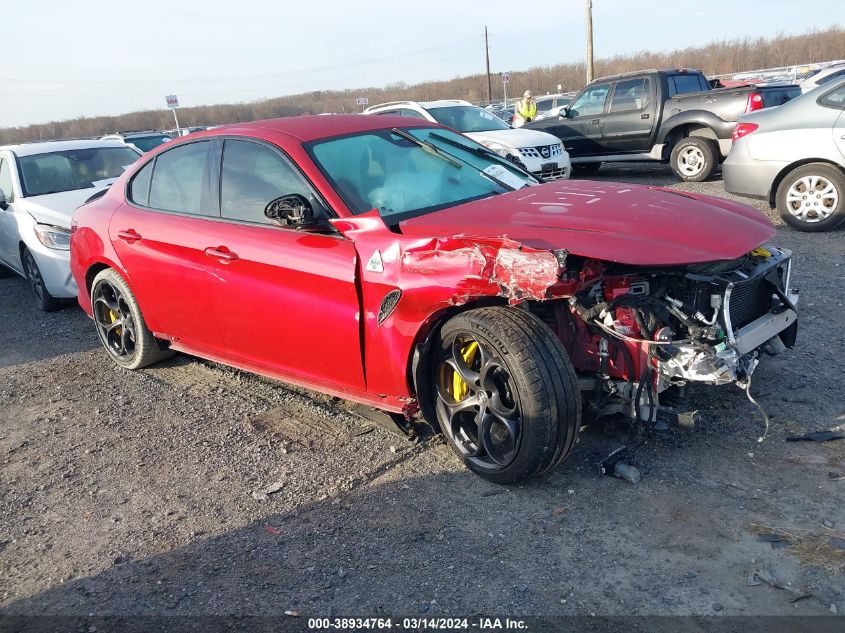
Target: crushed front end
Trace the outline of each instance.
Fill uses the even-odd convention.
[[[560,300],[534,303],[529,307],[556,330],[578,372],[582,393],[596,417],[619,413],[644,425],[692,424],[694,416],[661,403],[661,395],[678,394],[691,382],[748,385],[761,353],[776,354],[796,343],[798,290],[791,286],[791,251],[766,245],[755,249],[739,259],[706,264],[648,268],[569,257],[556,293]]]

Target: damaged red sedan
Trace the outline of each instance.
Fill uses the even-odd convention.
[[[512,483],[552,470],[573,450],[584,416],[622,415],[641,426],[690,423],[691,417],[667,405],[665,395],[691,382],[748,384],[762,352],[776,353],[795,344],[797,292],[791,286],[791,252],[768,244],[775,232],[770,223],[750,207],[724,200],[652,187],[581,181],[540,183],[531,174],[452,130],[415,119],[350,115],[289,118],[219,128],[164,145],[134,165],[104,194],[77,210],[72,227],[71,264],[83,309],[93,318],[102,343],[115,362],[128,370],[144,367],[177,350],[342,397],[411,421],[418,413],[441,432],[470,469],[493,482]]]

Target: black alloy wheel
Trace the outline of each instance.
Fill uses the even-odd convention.
[[[507,367],[484,344],[467,335],[458,335],[451,341],[447,351],[440,359],[437,384],[437,409],[444,431],[467,459],[483,470],[500,470],[512,464],[520,445],[522,424],[518,397],[513,389]]]
[[[93,301],[94,320],[101,339],[110,353],[119,360],[130,361],[136,352],[136,327],[131,308],[119,288],[106,281],[102,281],[97,285]]]

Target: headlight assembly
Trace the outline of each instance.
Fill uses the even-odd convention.
[[[70,247],[70,231],[61,227],[39,224],[34,227],[35,233],[40,242],[45,246],[51,249],[68,251]]]
[[[506,158],[512,155],[511,149],[510,148],[499,143],[492,142],[485,145],[488,149],[505,158]]]

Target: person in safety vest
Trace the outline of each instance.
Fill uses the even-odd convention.
[[[537,111],[536,103],[533,101],[532,94],[529,90],[526,90],[523,96],[523,99],[516,104],[513,126],[515,127],[519,127],[536,119]]]

